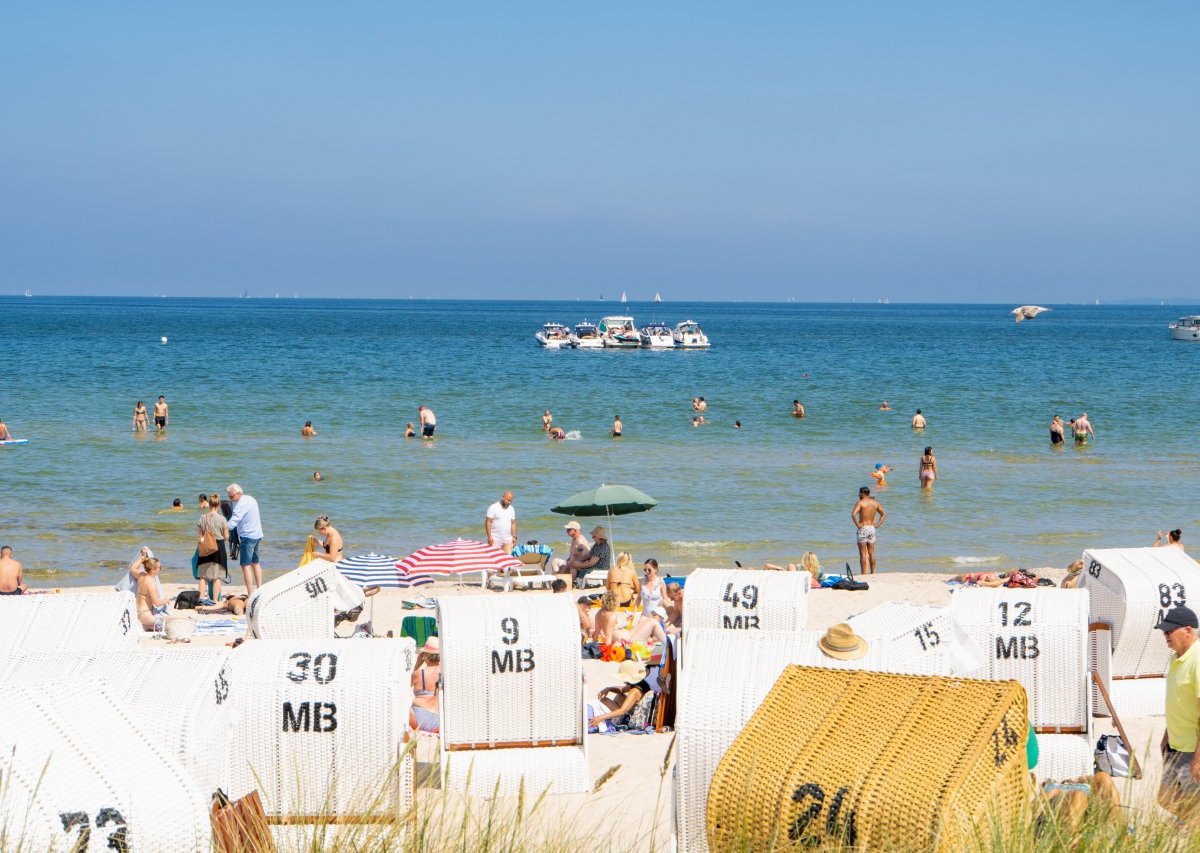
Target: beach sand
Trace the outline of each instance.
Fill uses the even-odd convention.
[[[589,839],[592,849],[648,850],[652,829],[658,846],[672,835],[672,780],[663,770],[674,734],[635,735],[623,734],[590,737],[588,746],[592,785],[612,768],[617,768],[596,793],[547,797],[533,818],[534,825],[545,829],[545,838],[563,840],[563,826],[577,839]],[[864,591],[813,590],[809,604],[808,629],[821,630],[886,601],[906,601],[948,606],[953,587],[945,583],[948,575],[928,573],[885,573],[867,577],[871,589]],[[1145,771],[1142,780],[1116,779],[1122,804],[1140,809],[1158,810],[1154,801],[1161,764],[1157,746],[1165,729],[1162,715],[1121,719]],[[385,589],[373,598],[374,611],[366,610],[363,618],[371,617],[376,633],[399,632],[401,621],[406,615],[433,615],[431,611],[404,609],[403,602],[426,596],[480,594],[479,586],[443,583],[414,590]],[[618,683],[617,664],[584,660],[584,674],[590,693]],[[443,798],[433,774],[428,774],[418,793],[418,803],[432,806]],[[421,736],[417,752],[418,762],[426,771],[437,756],[436,737]],[[1110,718],[1094,718],[1094,738],[1116,731]],[[233,641],[234,636],[195,637],[192,644],[217,645]],[[1066,571],[1047,568],[1034,570],[1060,582]],[[169,599],[192,585],[163,584]],[[166,645],[167,640],[145,637],[141,643],[148,648]],[[482,802],[470,804],[477,812],[487,807]],[[524,592],[488,592],[495,595],[518,595]]]

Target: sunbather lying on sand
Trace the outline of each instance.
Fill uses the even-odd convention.
[[[229,613],[236,616],[241,616],[244,612],[246,607],[247,597],[245,594],[238,595],[231,594],[224,597],[223,603],[211,605],[199,605],[194,609],[199,613]]]

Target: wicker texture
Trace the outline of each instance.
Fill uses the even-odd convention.
[[[492,751],[507,758],[481,757],[476,761],[471,789],[491,791],[498,778],[505,789],[515,790],[524,776],[528,791],[533,779],[550,782],[553,793],[579,792],[589,789],[577,615],[571,597],[514,593],[506,595],[443,597],[438,602],[439,635],[442,648],[441,742],[444,762],[452,768],[451,783],[461,784],[473,753]]]
[[[1113,680],[1111,686],[1107,688],[1119,715],[1125,720],[1135,716],[1163,716],[1165,712],[1166,690],[1166,678],[1129,679]]]
[[[808,595],[811,576],[806,572],[785,572],[709,569],[697,569],[687,576],[687,615],[685,630],[694,628],[763,631],[790,631],[803,630],[807,627]]]
[[[122,650],[84,653],[41,652],[16,655],[0,666],[0,683],[34,683],[66,679],[103,682],[107,690],[139,721],[150,721],[156,743],[183,765],[200,790],[209,793],[228,784],[224,771],[231,734],[227,700],[230,689],[228,665],[229,649],[215,648]]]
[[[960,589],[952,595],[951,610],[956,620],[985,653],[985,665],[975,676],[992,679],[1017,679],[1028,692],[1029,715],[1034,727],[1087,728],[1090,724],[1090,704],[1088,612],[1088,594],[1086,590],[1045,588],[1031,589]]]
[[[1181,604],[1200,610],[1200,564],[1175,547],[1106,549],[1084,551],[1081,587],[1091,592],[1091,621],[1108,623],[1112,629],[1112,675],[1117,676],[1163,675],[1166,671],[1171,654],[1155,628],[1161,613]],[[1118,712],[1125,709],[1118,704]]]
[[[317,639],[334,637],[334,612],[345,611],[364,604],[365,599],[362,589],[337,571],[335,564],[317,559],[264,584],[250,598],[246,609],[250,636],[260,639]]]
[[[0,657],[24,651],[37,651],[57,649],[88,650],[98,648],[134,648],[143,634],[136,612],[134,596],[128,592],[103,592],[97,593],[17,596],[0,596]]]
[[[675,804],[677,835],[681,849],[690,853],[706,850],[705,805],[712,775],[722,757],[789,664],[846,669],[938,674],[947,667],[945,649],[939,648],[927,655],[913,655],[876,637],[868,637],[868,655],[855,661],[829,658],[816,645],[823,632],[737,632],[720,629],[689,629],[685,643],[676,717],[677,749]]]
[[[311,640],[266,640],[246,643],[230,655],[230,690],[228,704],[236,720],[228,792],[234,799],[258,788],[268,816],[354,815],[385,820],[409,813],[413,800],[411,754],[396,774],[396,763],[404,747],[412,695],[410,679],[416,656],[415,643],[404,638],[361,641]]]
[[[1111,696],[1112,689],[1112,673],[1111,669],[1112,659],[1111,630],[1105,623],[1094,623],[1089,629],[1089,668],[1097,674]],[[1093,683],[1089,686],[1094,716],[1110,716],[1110,712],[1098,688]],[[1118,714],[1122,711],[1118,706]]]
[[[967,675],[977,670],[983,663],[983,652],[954,619],[949,609],[902,601],[892,601],[883,603],[849,619],[849,623],[859,635],[880,637],[886,640],[889,655],[894,658],[912,656],[917,657],[928,656],[941,648],[947,664],[947,672],[930,674]]]
[[[1024,754],[1027,729],[1023,688],[1014,682],[996,682],[844,671],[788,666],[720,762],[708,793],[707,816],[711,849],[766,849],[799,840],[846,837],[866,850],[894,846],[946,851],[959,850],[990,814],[1013,819],[1030,794]]]
[[[1038,760],[1034,772],[1040,783],[1064,781],[1091,774],[1095,770],[1094,739],[1088,735],[1060,734],[1037,734]]]
[[[519,748],[488,750],[472,750],[442,753],[442,771],[451,787],[473,797],[516,796],[522,786],[529,797],[535,798],[543,793],[556,794],[580,793],[588,790],[589,773],[588,760],[585,750],[577,747],[555,747],[551,748]]]
[[[7,684],[0,697],[0,775],[6,782],[5,796],[0,801],[0,824],[7,828],[6,843],[11,849],[100,851],[123,849],[161,853],[209,849],[210,833],[206,795],[192,783],[183,767],[158,745],[152,727],[142,728],[130,710],[97,683],[75,680],[32,684]],[[23,846],[16,838],[23,831]]]

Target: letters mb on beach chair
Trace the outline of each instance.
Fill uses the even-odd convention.
[[[157,744],[153,721],[146,728],[123,703],[98,684],[75,680],[33,684],[6,684],[0,695],[0,776],[5,786],[0,802],[0,818],[5,849],[75,851],[208,850],[211,836],[206,797],[172,756]]]
[[[439,635],[442,653],[441,732],[441,768],[451,786],[477,796],[491,796],[499,782],[499,794],[514,794],[521,788],[534,797],[544,793],[579,793],[590,789],[584,718],[578,616],[570,596],[516,594],[504,596],[447,596],[438,600]]]
[[[964,850],[990,819],[1015,820],[1030,796],[1025,750],[1028,735],[1024,690],[1014,682],[993,682],[809,668],[788,666],[717,766],[707,798],[708,839],[711,850],[772,849],[842,842],[860,849],[914,849],[950,851]]]
[[[1100,674],[1118,712],[1124,715],[1162,715],[1165,705],[1165,674],[1171,655],[1155,626],[1162,614],[1176,606],[1200,607],[1200,564],[1177,548],[1156,548],[1102,549],[1084,550],[1080,586],[1091,593],[1091,619],[1095,626],[1096,651],[1093,666]],[[1110,644],[1108,660],[1098,645],[1106,636]],[[1109,627],[1105,632],[1099,623]]]
[[[687,578],[687,617],[685,630],[704,628],[735,630],[786,631],[805,630],[807,622],[808,594],[811,576],[806,572],[784,573],[742,570],[696,569]]]
[[[134,596],[128,592],[100,592],[96,593],[16,596],[0,596],[0,657],[18,652],[59,649],[88,650],[99,648],[135,648],[144,632],[136,616]]]
[[[705,809],[710,783],[721,758],[789,664],[835,668],[932,674],[944,672],[948,666],[945,646],[932,646],[926,654],[916,655],[903,647],[896,647],[880,637],[866,636],[852,652],[830,657],[819,644],[827,634],[816,631],[773,632],[696,628],[687,631],[676,717],[677,741],[675,808],[679,846],[686,853],[707,851]],[[858,725],[835,737],[854,737]]]
[[[1090,773],[1093,765],[1088,625],[1089,595],[1084,589],[995,589],[959,589],[953,594],[950,607],[956,620],[985,653],[985,664],[975,677],[994,679],[1017,679],[1027,691],[1030,721],[1038,733],[1039,758],[1035,772],[1042,781],[1056,781]]]
[[[247,604],[248,629],[251,636],[260,639],[293,639],[334,637],[335,615],[364,605],[365,598],[362,588],[345,578],[331,562],[317,559],[265,584],[254,592]]]
[[[151,721],[154,741],[181,764],[202,792],[210,794],[218,788],[227,788],[226,769],[231,730],[227,708],[230,689],[228,666],[230,651],[223,647],[212,648],[119,650],[88,652],[34,652],[15,656],[0,666],[0,684],[37,683],[62,679],[77,683],[102,682],[111,695],[139,722]]]
[[[388,823],[407,818],[413,810],[413,764],[405,746],[412,695],[410,679],[417,652],[411,639],[378,639],[349,642],[336,640],[269,640],[244,643],[231,654],[229,705],[237,720],[230,766],[229,798],[237,799],[258,788],[269,822],[283,824],[352,823]]]

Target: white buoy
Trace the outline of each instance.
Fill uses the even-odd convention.
[[[168,339],[166,336],[162,336],[161,338],[161,342],[164,346],[168,343]]]

